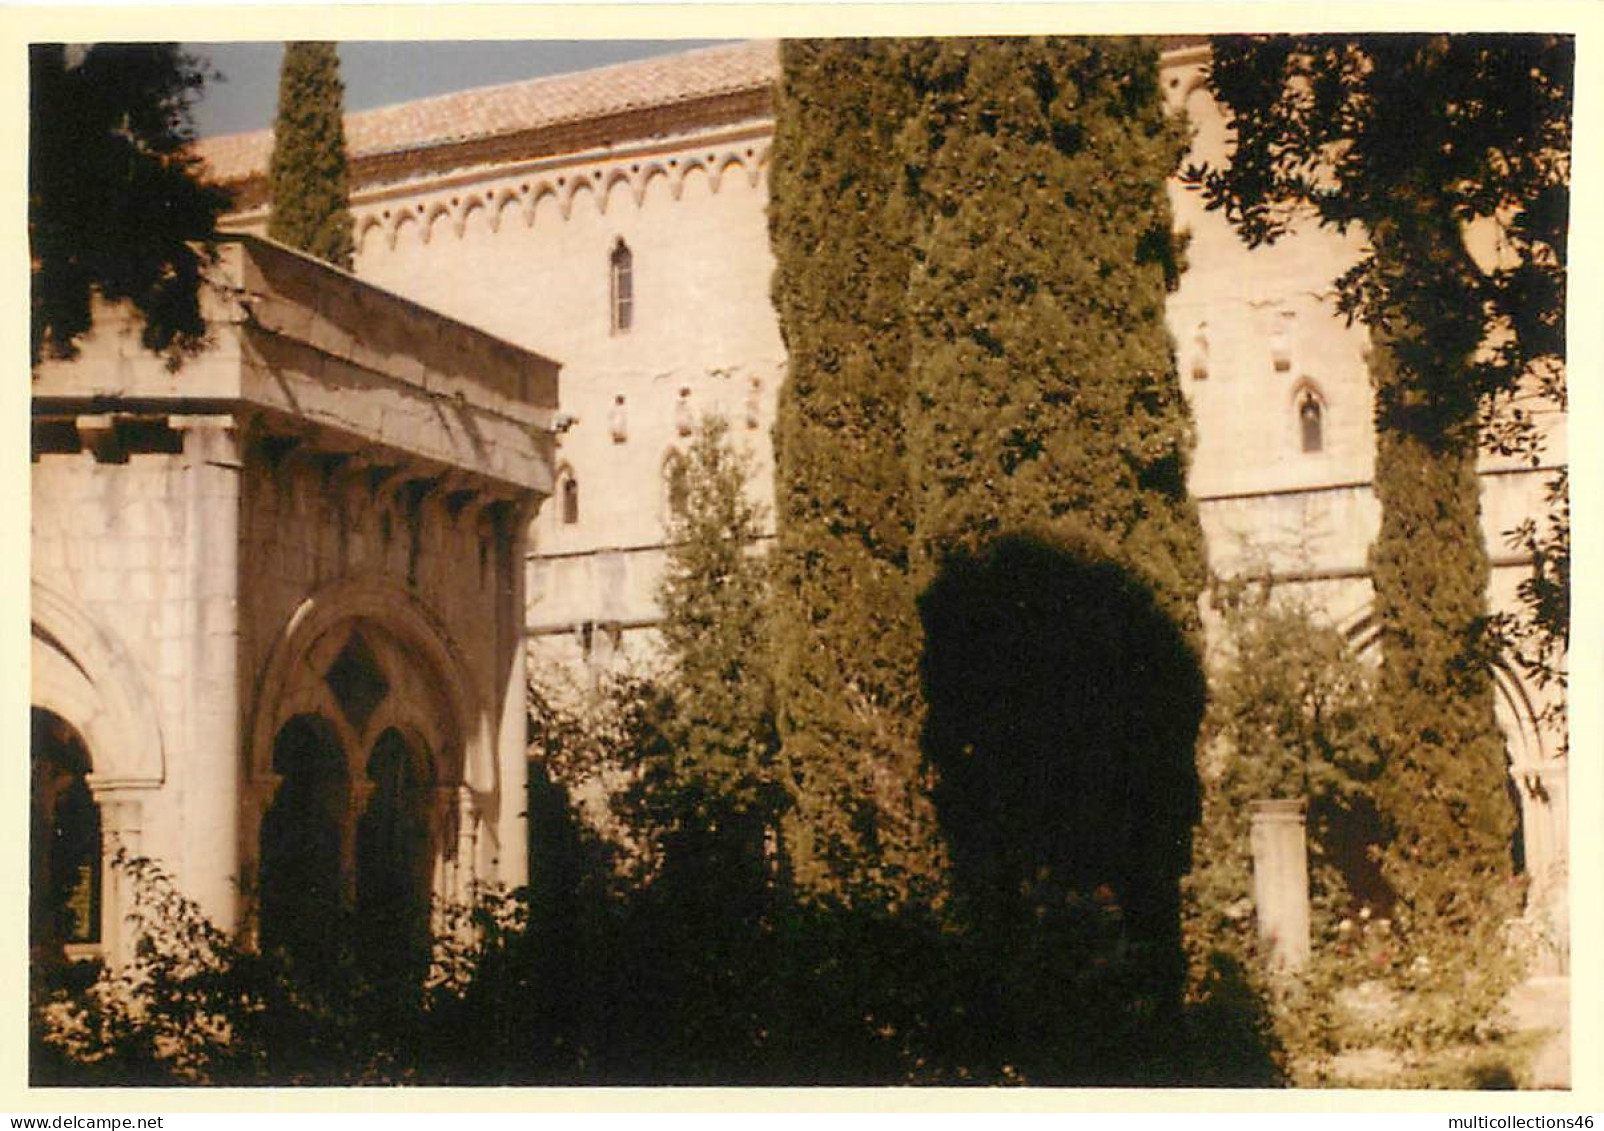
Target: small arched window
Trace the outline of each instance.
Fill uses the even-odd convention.
[[[610,256],[610,285],[611,329],[614,334],[628,333],[632,325],[633,313],[633,258],[630,250],[621,237],[616,241]]]
[[[577,479],[570,472],[564,478],[561,489],[561,522],[565,525],[577,524],[579,520],[580,503]]]
[[[1323,449],[1323,408],[1317,395],[1307,389],[1300,396],[1298,402],[1298,413],[1301,448],[1304,453],[1320,453]]]

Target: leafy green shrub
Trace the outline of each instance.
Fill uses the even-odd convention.
[[[121,854],[112,861],[132,893],[129,925],[137,940],[132,960],[122,966],[36,979],[32,1004],[35,1084],[337,1084],[405,1082],[405,1050],[417,1043],[416,1027],[425,1006],[422,996],[394,995],[393,987],[374,985],[349,949],[326,954],[318,971],[300,970],[283,951],[258,952],[216,928],[155,861]]]
[[[1502,938],[1497,948],[1471,951],[1468,939],[1447,947],[1433,934],[1413,935],[1398,918],[1399,896],[1380,861],[1398,825],[1416,817],[1413,808],[1401,812],[1380,783],[1382,763],[1375,726],[1375,676],[1335,629],[1317,622],[1307,607],[1260,583],[1236,583],[1215,593],[1224,623],[1213,672],[1203,760],[1204,810],[1187,887],[1194,1001],[1204,1013],[1220,1006],[1218,969],[1234,969],[1266,1005],[1279,1061],[1291,1082],[1305,1087],[1356,1081],[1341,1071],[1339,1057],[1362,1050],[1385,1050],[1391,1066],[1385,1079],[1359,1077],[1392,1086],[1443,1086],[1445,1080],[1470,1081],[1474,1073],[1446,1071],[1444,1061],[1485,1043],[1486,1056],[1519,1067],[1520,1053],[1499,1024],[1499,999],[1471,991],[1483,977],[1504,984],[1520,959]],[[1307,800],[1312,957],[1297,975],[1266,975],[1253,916],[1248,802],[1277,797]],[[1484,968],[1476,979],[1444,974],[1474,960]]]
[[[1316,622],[1307,607],[1264,583],[1239,582],[1216,587],[1215,604],[1222,616],[1220,644],[1213,659],[1202,756],[1204,803],[1187,890],[1194,997],[1206,1002],[1221,990],[1220,970],[1234,972],[1233,992],[1246,985],[1267,1003],[1282,1064],[1302,1083],[1302,1065],[1332,1054],[1344,1041],[1336,996],[1352,966],[1333,947],[1336,925],[1368,905],[1390,906],[1390,896],[1370,855],[1380,831],[1370,791],[1376,769],[1370,727],[1373,674],[1351,651],[1339,631]],[[1300,979],[1270,979],[1264,974],[1254,915],[1249,803],[1260,799],[1306,800],[1313,955]]]

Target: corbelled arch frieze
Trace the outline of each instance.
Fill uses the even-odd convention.
[[[696,170],[706,175],[711,192],[716,195],[729,175],[743,175],[751,188],[759,187],[770,163],[770,146],[766,138],[739,140],[715,147],[690,149],[674,155],[617,159],[569,168],[544,170],[513,182],[465,191],[460,185],[435,191],[420,199],[391,199],[365,206],[358,204],[355,219],[358,247],[377,229],[389,250],[414,237],[426,246],[447,232],[459,239],[465,236],[470,213],[484,209],[491,235],[501,232],[515,213],[527,227],[535,227],[540,201],[549,196],[557,202],[557,216],[565,222],[573,218],[575,209],[594,208],[597,215],[606,215],[610,202],[621,198],[613,189],[622,183],[637,210],[645,205],[648,187],[657,177],[667,180],[671,200],[682,200],[686,177]]]

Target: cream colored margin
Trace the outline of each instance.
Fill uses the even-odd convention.
[[[0,388],[0,597],[6,618],[0,637],[0,777],[5,817],[0,823],[0,913],[0,1112],[21,1115],[282,1112],[867,1112],[887,1113],[1120,1112],[1187,1113],[1271,1112],[1439,1113],[1408,1125],[1446,1127],[1446,1114],[1604,1113],[1604,734],[1604,444],[1591,444],[1588,429],[1604,424],[1604,205],[1604,4],[1573,2],[1331,3],[1282,0],[1277,3],[794,4],[470,5],[313,7],[219,6],[0,7],[0,178],[6,206],[0,267],[7,302],[0,306],[5,362]],[[1270,31],[1554,30],[1578,34],[1570,312],[1570,426],[1582,435],[1570,444],[1575,512],[1574,627],[1571,659],[1573,999],[1572,1093],[1483,1093],[987,1090],[659,1090],[529,1089],[346,1091],[32,1091],[25,1084],[27,797],[27,463],[26,43],[39,41],[356,39],[741,38],[833,35],[1223,32]]]

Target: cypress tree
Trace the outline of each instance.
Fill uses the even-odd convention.
[[[1163,110],[1156,48],[1146,40],[1104,39],[938,40],[919,46],[920,105],[898,139],[916,231],[908,297],[911,383],[904,423],[915,509],[910,571],[921,597],[924,753],[936,778],[931,794],[950,859],[955,917],[987,959],[970,1007],[1031,1078],[1130,1082],[1172,1053],[1154,1039],[1178,1015],[1184,978],[1179,893],[1200,800],[1194,752],[1203,705],[1198,598],[1206,576],[1202,531],[1185,479],[1192,432],[1164,319],[1165,294],[1179,273],[1165,182],[1184,152],[1185,126]],[[1066,966],[1099,971],[1071,993],[1047,971]],[[1064,1047],[1084,1058],[1072,1076],[1062,1075]],[[1110,920],[1130,946],[1109,943]]]
[[[1458,1007],[1445,1014],[1429,1003],[1417,1032],[1418,1037],[1460,1039],[1495,1011],[1513,973],[1500,937],[1506,919],[1518,910],[1510,848],[1515,816],[1502,784],[1506,778],[1504,746],[1494,713],[1494,689],[1486,636],[1489,565],[1480,523],[1476,397],[1452,366],[1427,380],[1405,360],[1412,351],[1394,335],[1381,334],[1370,359],[1378,406],[1375,486],[1382,522],[1370,556],[1382,658],[1377,691],[1378,733],[1382,772],[1376,784],[1378,806],[1389,819],[1390,838],[1382,855],[1383,873],[1400,898],[1395,914],[1403,933],[1397,972],[1413,991],[1434,989]]]
[[[1375,486],[1383,521],[1370,555],[1382,659],[1377,691],[1378,803],[1392,827],[1381,861],[1398,900],[1394,980],[1413,1006],[1405,1023],[1411,1042],[1460,1041],[1491,1015],[1512,968],[1500,933],[1517,900],[1508,879],[1513,818],[1494,703],[1486,598],[1489,569],[1479,513],[1478,446],[1533,455],[1540,441],[1519,401],[1535,390],[1563,406],[1566,267],[1574,40],[1558,35],[1388,35],[1380,36],[1226,37],[1215,41],[1210,83],[1239,141],[1227,167],[1187,172],[1251,246],[1280,239],[1305,212],[1338,231],[1362,226],[1369,247],[1336,282],[1339,306],[1371,330],[1377,440]],[[1563,513],[1531,596],[1553,596],[1569,560]],[[1499,226],[1499,263],[1477,263],[1465,235],[1480,222]],[[1540,650],[1560,638],[1539,628]]]
[[[671,519],[669,553],[658,596],[663,608],[662,639],[670,663],[669,688],[675,702],[672,784],[690,799],[694,819],[717,820],[721,812],[768,812],[774,748],[772,694],[768,653],[767,576],[763,561],[751,552],[762,526],[762,512],[747,496],[752,461],[730,443],[727,424],[721,417],[705,416],[686,454],[683,509]]]
[[[907,390],[906,291],[911,237],[897,197],[901,176],[892,153],[894,138],[915,103],[906,45],[895,40],[782,42],[769,215],[776,269],[773,296],[790,363],[775,427],[777,542],[775,553],[778,718],[796,806],[785,836],[796,878],[806,888],[903,898],[934,875],[938,855],[920,769],[919,629],[908,568],[913,506],[900,421]]]
[[[354,253],[353,224],[348,205],[348,174],[343,119],[343,90],[335,44],[325,42],[287,42],[281,68],[274,148],[270,168],[272,204],[268,236],[341,268],[350,270]]]
[[[921,117],[905,132],[902,145],[922,223],[909,300],[914,313],[909,445],[916,489],[915,568],[927,577],[948,553],[981,548],[1002,532],[1025,530],[1099,545],[1150,583],[1174,622],[1195,633],[1205,568],[1201,530],[1185,479],[1192,432],[1163,318],[1165,295],[1179,273],[1165,184],[1185,148],[1184,126],[1163,112],[1155,48],[1142,40],[941,40],[931,47]]]

